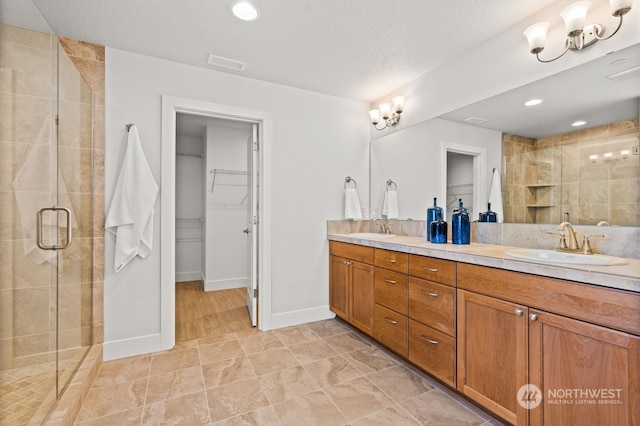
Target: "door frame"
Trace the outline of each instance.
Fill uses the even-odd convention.
[[[447,200],[447,153],[450,152],[460,154],[468,155],[473,157],[473,210],[470,214],[472,218],[477,218],[477,214],[481,211],[481,205],[486,203],[486,184],[487,180],[486,165],[487,149],[472,145],[457,144],[441,141],[441,200]],[[444,217],[447,218],[446,205],[444,207]]]
[[[258,329],[263,330],[271,330],[271,253],[268,249],[271,245],[271,184],[272,116],[268,112],[198,100],[162,95],[162,115],[160,209],[161,304],[160,319],[161,344],[164,350],[175,346],[175,194],[176,122],[177,114],[181,113],[256,123],[259,125],[259,168],[260,172],[258,200],[259,205],[258,248],[258,274],[260,278],[260,294],[258,300]]]

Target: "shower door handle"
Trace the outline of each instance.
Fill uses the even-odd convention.
[[[50,208],[46,207],[38,210],[37,215],[36,243],[39,248],[45,250],[60,250],[68,248],[70,245],[72,240],[71,217],[71,211],[67,208],[54,206]],[[49,211],[54,212],[62,211],[66,213],[66,240],[64,245],[44,245],[42,238],[43,238],[42,233],[42,216],[45,211]]]

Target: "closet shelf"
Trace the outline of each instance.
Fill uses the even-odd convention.
[[[248,175],[247,171],[238,170],[220,169],[214,169],[216,168],[209,170],[209,173],[212,173],[213,175],[210,191],[212,193],[215,185],[216,178],[216,175],[220,174],[233,175]]]
[[[176,156],[181,157],[194,157],[203,158],[204,156],[203,154],[185,153],[176,153]]]
[[[177,216],[176,221],[197,222],[204,222],[204,219],[200,217],[194,218],[182,217],[178,217]]]

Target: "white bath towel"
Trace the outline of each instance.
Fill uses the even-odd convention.
[[[497,214],[498,222],[502,223],[504,221],[503,206],[501,187],[501,180],[500,173],[497,169],[493,169],[493,174],[488,202],[491,204],[491,210]]]
[[[105,228],[116,234],[116,242],[114,260],[115,272],[119,271],[137,256],[144,258],[150,253],[153,245],[153,225],[154,207],[159,189],[144,154],[136,126],[131,126],[128,138],[128,143],[112,200],[106,219]]]
[[[398,212],[398,206],[397,191],[391,189],[386,191],[383,203],[382,211],[381,212],[384,217],[385,215],[387,219],[395,219],[399,217]]]
[[[345,188],[345,219],[362,219],[362,213],[360,204],[357,192],[355,188]]]

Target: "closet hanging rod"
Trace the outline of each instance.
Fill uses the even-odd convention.
[[[203,158],[204,156],[203,154],[199,154],[185,153],[177,153],[176,156],[189,157],[196,157]]]
[[[209,173],[232,174],[237,175],[246,175],[249,173],[246,171],[237,170],[217,169],[213,169],[209,170]]]
[[[204,219],[200,217],[194,218],[180,217],[178,217],[177,216],[176,221],[191,221],[204,222]]]

